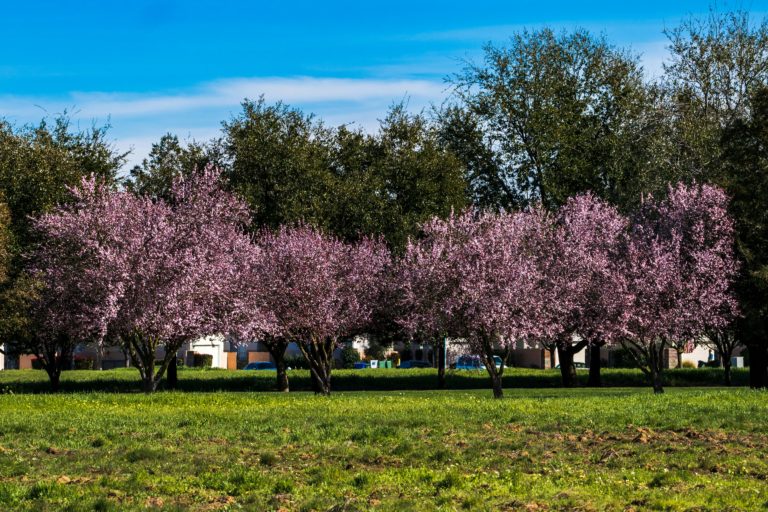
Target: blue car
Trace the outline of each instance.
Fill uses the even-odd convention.
[[[245,366],[242,370],[276,370],[275,364],[271,362],[252,362]]]

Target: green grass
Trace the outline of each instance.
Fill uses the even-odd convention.
[[[138,393],[0,394],[0,510],[136,510],[151,506],[172,510],[617,510],[758,510],[768,506],[768,433],[768,394],[740,389],[688,388],[671,388],[661,397],[644,388],[572,389],[506,389],[506,399],[493,401],[488,390],[381,392],[342,392],[325,399],[308,393],[168,392],[148,396]]]
[[[428,390],[437,388],[436,369],[368,369],[364,370],[333,370],[332,386],[335,391],[359,391]],[[275,389],[275,373],[267,371],[240,371],[183,369],[179,373],[179,389],[185,391],[269,391]],[[118,392],[137,392],[141,390],[139,375],[137,369],[120,369],[107,371],[69,371],[62,374],[62,392],[88,392],[95,391]],[[505,388],[551,388],[560,387],[561,379],[559,370],[511,368],[505,371],[504,384]],[[0,371],[0,392],[27,393],[44,392],[48,390],[47,376],[43,371],[26,370],[22,371]],[[675,369],[665,371],[665,380],[668,386],[721,386],[723,381],[723,370],[718,368],[702,368],[698,369]],[[486,371],[449,371],[447,377],[447,389],[487,389],[490,385]],[[604,369],[602,373],[604,385],[611,387],[623,387],[648,386],[647,378],[637,369]],[[288,373],[292,390],[303,391],[312,390],[308,370],[293,370]],[[734,384],[742,386],[748,383],[748,369],[733,369]],[[586,385],[588,372],[579,370],[578,375],[581,384]]]

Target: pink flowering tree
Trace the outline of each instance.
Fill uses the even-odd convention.
[[[729,288],[739,268],[733,254],[733,223],[727,212],[728,197],[721,189],[707,185],[680,185],[670,189],[665,200],[648,199],[638,213],[626,241],[623,265],[626,278],[624,291],[628,306],[625,310],[622,343],[634,357],[642,371],[648,375],[657,394],[663,392],[664,351],[678,340],[694,340],[710,329],[725,328],[737,313],[737,304]]]
[[[459,219],[453,215],[447,220],[433,218],[422,226],[424,236],[418,240],[409,240],[404,255],[398,261],[390,283],[394,291],[391,295],[396,309],[395,320],[412,339],[432,341],[440,353],[445,351],[444,345],[446,337],[455,335],[454,316],[453,306],[457,299],[461,277],[457,269],[458,253],[465,240],[466,230],[459,227]],[[438,366],[438,386],[445,387],[445,364]],[[470,216],[464,220],[472,221]]]
[[[403,316],[400,321],[411,332],[424,332],[434,335],[447,335],[464,339],[472,349],[480,355],[488,372],[496,399],[503,397],[502,380],[504,368],[496,366],[493,357],[497,350],[508,352],[516,342],[551,335],[553,328],[550,321],[541,314],[548,289],[541,286],[543,258],[549,230],[544,212],[536,209],[528,212],[510,213],[478,213],[470,211],[444,220],[434,219],[423,226],[424,239],[409,245],[401,265]]]
[[[81,297],[82,307],[71,312],[64,303],[60,312],[53,309],[46,314],[60,317],[61,332],[77,331],[83,336],[121,339],[140,373],[146,393],[154,391],[182,343],[199,336],[253,329],[254,319],[243,320],[241,303],[244,299],[235,293],[238,278],[250,255],[251,243],[243,228],[249,218],[246,204],[219,188],[217,171],[209,168],[188,181],[174,183],[171,202],[154,201],[125,192],[109,190],[92,180],[87,180],[74,192],[75,202],[43,216],[36,224],[43,240],[39,273],[67,275],[67,286]],[[73,244],[81,248],[73,255],[57,252]],[[160,347],[165,350],[159,368],[154,364]]]
[[[307,226],[289,227],[284,226],[274,232],[265,231],[258,241],[263,252],[257,272],[260,278],[264,310],[274,320],[266,334],[278,339],[295,341],[309,364],[314,387],[317,393],[329,396],[331,389],[331,373],[333,353],[342,339],[364,332],[370,322],[380,294],[383,279],[389,264],[389,252],[382,243],[366,239],[354,244],[347,244]]]
[[[571,198],[557,213],[555,220],[554,245],[552,251],[555,258],[550,261],[546,286],[553,288],[553,299],[546,306],[562,328],[555,337],[563,383],[567,387],[575,384],[576,374],[573,355],[585,348],[590,349],[590,367],[589,384],[595,386],[600,386],[600,349],[607,344],[616,343],[621,332],[623,313],[626,305],[624,295],[620,292],[624,287],[624,276],[619,265],[621,250],[621,242],[629,221],[614,208],[589,193]]]

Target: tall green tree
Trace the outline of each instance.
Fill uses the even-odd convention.
[[[109,184],[117,184],[117,172],[125,162],[126,153],[119,152],[108,138],[108,126],[96,126],[83,130],[74,128],[66,114],[49,121],[45,119],[36,125],[17,126],[0,119],[0,195],[2,202],[0,209],[0,257],[3,277],[0,281],[0,345],[29,336],[31,326],[27,313],[27,308],[36,295],[36,283],[23,272],[25,256],[37,242],[31,230],[31,219],[70,199],[68,188],[78,184],[84,176],[92,175]]]
[[[483,180],[499,196],[499,206],[540,201],[548,208],[555,208],[576,193],[589,190],[609,201],[620,204],[639,199],[640,179],[647,173],[649,137],[655,132],[648,127],[647,109],[649,98],[638,57],[611,45],[602,37],[596,37],[584,30],[559,33],[546,29],[519,32],[512,36],[507,46],[486,45],[483,63],[469,65],[451,79],[461,106],[470,113],[458,117],[450,112],[443,117],[447,124],[443,132],[451,135],[453,147],[479,147],[483,153],[490,147],[496,154],[496,161],[486,167],[497,170],[497,177]],[[450,128],[463,120],[470,123],[463,129]],[[480,132],[486,141],[484,145],[477,144]],[[488,163],[490,158],[472,156]],[[456,152],[468,162],[463,152]]]
[[[162,136],[158,142],[153,144],[150,153],[142,162],[131,169],[128,177],[124,181],[126,188],[139,194],[144,195],[157,199],[169,199],[171,187],[175,178],[189,176],[196,171],[204,169],[207,165],[212,164],[222,167],[225,163],[220,141],[215,140],[205,143],[194,141],[184,144],[180,142],[178,136],[169,133]]]
[[[269,105],[261,100],[243,102],[243,111],[224,125],[225,144],[230,162],[224,173],[231,186],[246,198],[254,210],[254,227],[275,228],[282,224],[305,223],[323,229],[348,241],[356,240],[363,236],[381,236],[394,249],[403,248],[408,237],[417,234],[419,224],[433,216],[445,216],[453,209],[462,209],[467,203],[467,189],[460,160],[439,141],[438,131],[425,115],[408,113],[405,104],[395,104],[389,111],[374,135],[345,127],[329,128],[313,116],[280,103]]]
[[[748,12],[743,10],[719,12],[713,7],[706,17],[691,17],[682,21],[680,25],[665,32],[669,42],[670,58],[665,63],[662,84],[666,94],[666,107],[669,126],[669,162],[676,179],[689,180],[694,178],[705,181],[716,180],[724,161],[720,141],[724,130],[738,120],[748,118],[751,110],[751,98],[755,91],[768,84],[768,19],[754,21]]]
[[[732,197],[731,211],[736,221],[737,247],[743,266],[737,290],[744,317],[737,323],[736,335],[749,349],[752,387],[768,387],[768,272],[765,266],[768,261],[768,245],[766,235],[766,156],[765,152],[768,105],[765,89],[768,85],[768,18],[756,20],[745,10],[719,12],[713,8],[706,17],[691,17],[666,32],[669,42],[670,58],[665,64],[661,86],[664,90],[668,137],[665,151],[671,175],[676,179],[686,181],[696,180],[714,182],[724,187]]]
[[[737,119],[725,129],[721,142],[723,159],[722,163],[721,182],[731,196],[731,212],[736,220],[737,249],[743,263],[741,276],[737,288],[744,316],[739,323],[737,332],[740,340],[749,347],[751,386],[758,388],[768,387],[768,86],[755,91],[749,106],[750,116],[745,119]]]
[[[254,226],[275,228],[282,224],[305,222],[321,228],[328,228],[327,216],[329,199],[335,193],[333,176],[330,170],[330,146],[333,132],[313,116],[281,103],[269,105],[261,98],[256,101],[243,101],[241,113],[223,124],[226,151],[232,163],[225,171],[225,176],[233,188],[247,200],[254,212]]]
[[[409,114],[404,103],[394,105],[381,122],[378,133],[369,139],[370,165],[365,172],[369,173],[368,184],[361,197],[355,199],[361,207],[373,206],[376,217],[374,224],[376,231],[364,234],[382,235],[392,248],[399,252],[404,248],[408,238],[417,235],[421,224],[435,216],[443,218],[449,215],[451,211],[463,209],[467,203],[468,192],[461,161],[452,152],[441,145],[437,130],[424,114]]]
[[[461,105],[449,104],[434,110],[433,114],[438,140],[441,146],[455,155],[462,165],[464,177],[467,184],[469,198],[473,205],[481,209],[516,208],[525,202],[519,189],[506,179],[501,156],[494,148],[494,142],[491,136],[485,132],[481,116]]]
[[[118,152],[108,137],[108,126],[96,127],[84,130],[74,130],[67,115],[62,115],[51,121],[43,120],[38,125],[18,127],[0,119],[0,190],[10,210],[11,228],[18,250],[23,250],[30,242],[30,218],[68,200],[67,187],[76,185],[83,176],[93,175],[109,183],[116,183],[117,172],[125,162],[126,153]]]

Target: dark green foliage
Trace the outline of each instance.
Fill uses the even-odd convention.
[[[305,370],[309,370],[309,364],[303,356],[297,356],[293,357],[286,357],[285,360],[286,367],[294,370],[298,369]]]
[[[354,240],[363,235],[382,236],[394,249],[402,248],[408,237],[416,234],[420,223],[435,215],[444,216],[466,204],[466,188],[460,162],[438,143],[437,134],[424,116],[408,114],[402,104],[394,106],[382,122],[378,133],[372,136],[343,126],[336,129],[328,128],[312,116],[282,104],[268,105],[262,99],[256,102],[246,101],[241,114],[224,124],[226,147],[231,163],[224,173],[230,185],[247,199],[254,211],[254,228],[274,228],[282,224],[307,223],[328,231],[346,240]]]
[[[436,130],[423,115],[408,114],[404,104],[395,104],[382,121],[379,132],[375,137],[366,139],[370,165],[369,169],[361,168],[345,175],[349,184],[366,183],[361,195],[350,194],[346,207],[337,210],[349,212],[352,207],[352,217],[362,218],[371,217],[372,225],[368,226],[358,224],[361,233],[380,235],[397,251],[403,249],[408,238],[418,233],[419,225],[434,216],[445,217],[453,210],[460,211],[467,203],[467,188],[461,163],[451,152],[441,147]],[[335,230],[348,237],[352,234],[344,222],[337,222]],[[338,169],[337,174],[341,175],[342,169]]]
[[[391,349],[391,346],[381,342],[375,337],[370,337],[369,339],[368,346],[365,351],[367,359],[380,360],[386,359],[386,358]]]
[[[0,121],[0,191],[10,210],[11,226],[17,247],[24,249],[30,242],[30,218],[43,212],[60,203],[66,202],[69,198],[67,187],[77,185],[84,176],[93,175],[109,183],[115,183],[118,169],[124,164],[126,155],[117,152],[107,137],[107,126],[75,131],[71,126],[69,118],[64,115],[54,119],[52,123],[43,120],[39,125],[17,128],[5,121]]]
[[[474,195],[486,204],[495,201],[497,207],[542,202],[547,207],[556,208],[572,195],[589,190],[609,201],[622,205],[638,201],[648,159],[649,138],[655,133],[648,127],[650,94],[644,82],[638,58],[583,30],[559,34],[546,29],[514,33],[506,47],[486,46],[483,64],[470,64],[453,78],[463,112],[453,107],[441,115],[443,137],[467,166]]]
[[[301,221],[320,227],[327,227],[328,202],[334,191],[333,177],[330,171],[330,151],[332,132],[312,116],[281,103],[269,106],[262,98],[257,101],[243,101],[242,113],[224,124],[226,150],[232,161],[231,167],[226,170],[226,176],[231,186],[245,198],[253,209],[255,227],[275,228],[282,224],[292,224]]]
[[[74,360],[74,368],[72,369],[79,370],[94,370],[95,361],[91,358],[77,358],[77,356]]]
[[[209,354],[193,353],[193,367],[198,368],[211,368],[213,359],[213,356]]]
[[[754,365],[761,365],[764,369],[754,375],[753,387],[768,387],[768,377],[764,368],[768,362],[765,355],[768,330],[768,87],[755,91],[750,106],[750,118],[735,120],[724,132],[721,142],[724,157],[720,181],[731,196],[731,211],[736,222],[737,243],[736,247],[743,265],[741,277],[736,287],[744,315],[738,323],[739,339],[751,347],[750,352],[758,355]]]
[[[757,22],[751,19],[748,11],[740,10],[719,12],[713,7],[708,16],[687,18],[680,25],[664,32],[668,36],[671,58],[664,65],[664,86],[667,96],[668,121],[670,129],[668,152],[674,178],[686,180],[696,179],[705,181],[716,179],[722,168],[723,160],[720,142],[723,130],[734,123],[749,116],[751,98],[756,91],[768,84],[768,19]]]
[[[360,354],[357,349],[350,345],[342,347],[341,354],[341,367],[347,369],[353,368],[356,362],[360,361]]]
[[[169,133],[161,137],[158,142],[153,144],[148,157],[130,170],[130,176],[124,181],[126,188],[139,194],[151,197],[155,199],[170,199],[170,191],[174,178],[187,177],[211,164],[220,166],[224,165],[223,151],[220,141],[214,140],[204,144],[192,141],[185,145],[179,142],[178,137]]]

